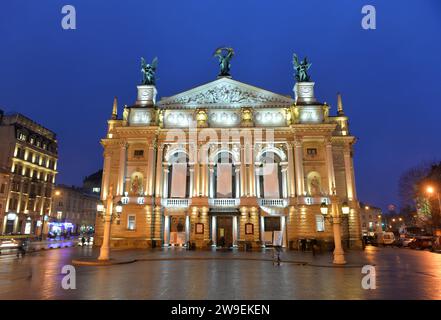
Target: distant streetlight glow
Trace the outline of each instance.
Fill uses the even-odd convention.
[[[433,194],[435,191],[433,187],[434,186],[429,186],[426,188],[426,192],[430,194]]]

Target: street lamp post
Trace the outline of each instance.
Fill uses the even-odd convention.
[[[333,226],[334,242],[335,248],[333,253],[334,257],[333,263],[343,265],[341,264],[346,264],[344,253],[342,246],[341,239],[341,221],[343,218],[340,213],[339,207],[336,196],[331,197],[332,216],[328,216],[329,207],[323,202],[320,208],[322,214],[325,218],[330,219]],[[350,209],[345,201],[342,205],[342,214],[346,217],[349,213]]]
[[[441,201],[440,192],[436,190],[435,189],[433,186],[428,186],[426,190],[427,193],[431,195],[436,194],[437,196],[438,203],[439,207],[439,213],[441,216]]]
[[[103,215],[104,225],[103,241],[102,245],[100,249],[100,254],[97,260],[102,260],[106,261],[110,259],[110,241],[111,227],[111,223],[114,218],[113,211],[113,188],[114,187],[110,186],[106,201],[106,206],[105,208],[102,202],[98,203],[97,207],[97,211]],[[122,204],[120,200],[116,205],[116,208],[115,208],[117,216],[115,217],[119,217],[122,211]]]

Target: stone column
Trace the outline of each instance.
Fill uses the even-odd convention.
[[[239,168],[235,166],[234,168],[235,172],[235,193],[234,197],[236,198],[240,198],[240,168]]]
[[[192,167],[189,168],[190,176],[189,178],[190,180],[188,193],[190,198],[193,196],[194,192],[194,187],[193,182],[194,184],[194,168]]]
[[[111,156],[110,152],[106,151],[104,153],[104,166],[103,164],[104,171],[103,169],[102,185],[101,200],[103,200],[107,198],[108,191],[110,178],[110,170],[111,160]]]
[[[110,260],[110,247],[111,227],[111,223],[113,211],[113,186],[109,186],[109,194],[107,195],[106,204],[104,215],[104,223],[103,240],[102,245],[100,249],[100,254],[98,260]],[[42,233],[43,231],[43,224],[42,226]],[[44,215],[43,218],[44,220]]]
[[[214,214],[212,217],[211,225],[212,241],[212,246],[215,247],[216,247],[217,239],[217,218]]]
[[[282,241],[282,247],[286,248],[287,246],[287,233],[286,222],[286,218],[285,216],[281,216],[281,223]]]
[[[237,216],[234,216],[233,219],[233,224],[232,229],[233,235],[232,240],[233,238],[233,247],[237,247],[238,228],[238,220]]]
[[[168,183],[169,171],[168,167],[164,167],[163,171],[164,171],[163,192],[163,198],[168,198],[168,194],[169,188]]]
[[[330,139],[325,140],[326,150],[326,156],[327,172],[328,176],[329,194],[332,195],[335,193],[335,178],[333,160],[332,147],[332,143]]]
[[[201,166],[201,175],[200,173],[201,178],[201,182],[200,186],[201,188],[201,192],[200,192],[204,198],[205,197],[208,196],[208,190],[207,177],[207,164],[205,163],[204,162]]]
[[[254,171],[255,176],[256,190],[256,196],[257,198],[261,198],[262,197],[260,187],[260,181],[259,168],[255,168],[255,173]]]
[[[351,153],[350,146],[346,145],[344,149],[344,157],[345,175],[346,179],[347,195],[349,201],[352,201],[354,198],[354,185],[352,179],[352,174],[351,157]]]
[[[163,150],[164,146],[158,146],[158,149],[156,161],[156,172],[155,191],[155,195],[158,197],[160,197],[162,193],[162,188],[161,190],[162,184],[162,170],[163,154]]]
[[[189,214],[191,213],[187,213],[187,214],[185,218],[185,226],[186,240],[186,244],[189,243],[190,239],[190,218]]]
[[[282,196],[283,198],[287,198],[288,196],[288,190],[287,173],[287,167],[283,167],[281,170],[282,174],[282,192],[283,192]]]
[[[303,160],[303,151],[302,142],[301,140],[297,140],[293,143],[295,143],[295,160],[294,158],[295,163],[296,183],[297,196],[304,196],[305,192],[304,185],[304,181]]]
[[[287,147],[288,159],[288,182],[289,196],[291,197],[295,197],[295,179],[294,172],[293,153],[293,149],[292,144],[293,143],[289,142]]]
[[[164,247],[168,247],[170,244],[170,217],[169,215],[165,215],[164,218]]]
[[[249,174],[249,195],[252,197],[256,195],[255,188],[255,176],[254,153],[254,148],[250,146],[250,150],[248,155],[249,157],[249,166],[248,170]]]
[[[337,197],[331,195],[332,207],[333,229],[334,238],[334,242],[335,248],[333,254],[334,254],[334,258],[333,263],[336,264],[346,264],[344,253],[341,242],[341,218],[340,209],[337,201]]]
[[[147,185],[146,189],[149,196],[153,195],[153,191],[154,183],[153,178],[154,180],[154,172],[155,168],[154,164],[155,160],[154,155],[155,148],[153,144],[148,147],[148,154],[147,173],[148,171],[147,180]]]
[[[247,195],[247,185],[246,174],[245,155],[244,148],[242,145],[241,150],[241,159],[240,170],[241,192],[241,196],[243,197]]]
[[[215,198],[214,191],[214,166],[212,165],[210,165],[209,170],[210,175],[209,176],[209,198]]]
[[[264,246],[265,248],[265,244],[264,240],[265,241],[264,237],[265,227],[265,223],[264,216],[261,215],[260,218],[260,240],[263,248]]]
[[[117,190],[117,195],[123,195],[124,193],[125,176],[126,168],[126,159],[127,145],[128,144],[124,143],[120,146],[120,151],[119,160],[120,158],[119,167],[118,179]]]
[[[200,186],[199,182],[200,168],[199,164],[196,162],[194,165],[194,171],[193,188],[194,190],[193,195],[194,197],[198,197],[200,194],[199,190]]]

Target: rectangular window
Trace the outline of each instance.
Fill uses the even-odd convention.
[[[135,230],[136,226],[136,216],[134,215],[128,215],[128,222],[127,226],[128,230]]]
[[[5,191],[5,184],[1,184],[0,189],[0,193],[4,193]]]
[[[143,157],[144,153],[144,150],[135,150],[134,152],[134,156],[137,157]]]
[[[307,148],[307,155],[312,156],[316,156],[317,154],[317,149],[315,148]]]
[[[319,232],[324,232],[325,230],[325,223],[323,215],[319,214],[321,215],[316,215],[316,231]]]

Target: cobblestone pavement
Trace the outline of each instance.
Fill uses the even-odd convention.
[[[23,260],[12,256],[0,256],[0,299],[441,299],[441,254],[400,248],[383,248],[367,247],[365,251],[349,251],[346,256],[348,263],[346,268],[332,266],[332,254],[327,253],[314,256],[310,253],[302,253],[290,251],[281,253],[282,266],[274,266],[272,262],[272,251],[258,252],[216,251],[186,251],[181,249],[112,251],[112,258],[117,260],[138,259],[135,263],[107,266],[76,266],[76,290],[64,290],[61,286],[62,277],[61,270],[63,265],[71,264],[72,259],[96,257],[98,253],[97,248],[86,248],[77,247],[48,250],[29,254]],[[363,290],[361,284],[362,276],[361,267],[366,264],[375,265],[377,277],[375,290]]]

